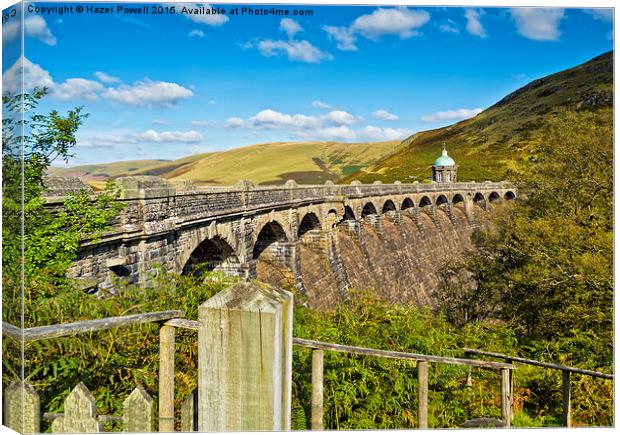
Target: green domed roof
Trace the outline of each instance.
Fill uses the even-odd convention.
[[[455,166],[456,164],[454,160],[450,157],[448,155],[447,151],[444,146],[442,151],[442,155],[435,160],[434,166]]]

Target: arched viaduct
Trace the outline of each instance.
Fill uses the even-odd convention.
[[[346,231],[355,236],[363,226],[369,225],[380,234],[386,218],[397,224],[404,219],[412,219],[423,233],[425,225],[437,224],[437,213],[445,213],[454,225],[474,225],[475,210],[488,210],[492,202],[514,199],[517,192],[511,184],[503,182],[436,183],[349,185],[298,186],[292,180],[283,186],[258,187],[245,180],[232,187],[194,188],[190,182],[172,183],[155,176],[118,178],[125,208],[108,232],[94,241],[84,241],[79,257],[67,273],[82,283],[85,290],[113,289],[115,279],[122,278],[130,282],[147,285],[159,267],[180,274],[191,274],[203,270],[222,270],[226,275],[256,276],[256,264],[259,259],[268,258],[286,267],[298,277],[300,245],[316,244],[331,258],[333,234],[338,231]],[[49,208],[59,206],[61,197],[47,198]],[[421,212],[428,216],[420,220]]]

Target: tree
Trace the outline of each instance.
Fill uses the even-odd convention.
[[[458,270],[448,269],[448,281],[454,283],[466,273],[471,279],[466,286],[461,287],[459,296],[464,302],[482,296],[499,305],[497,309],[483,312],[482,317],[505,320],[520,329],[524,338],[556,342],[574,340],[583,343],[583,337],[588,337],[588,346],[573,350],[572,360],[602,366],[612,362],[613,304],[613,160],[612,115],[610,111],[564,113],[550,121],[545,139],[538,147],[535,160],[516,181],[522,199],[517,204],[501,206],[494,211],[493,230],[479,233],[474,238],[476,249]],[[459,301],[454,297],[442,306],[445,310]]]

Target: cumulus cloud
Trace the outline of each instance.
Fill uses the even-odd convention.
[[[333,55],[323,51],[306,40],[299,41],[295,40],[283,41],[285,40],[263,40],[258,43],[258,49],[261,54],[266,57],[282,56],[286,55],[289,60],[305,62],[306,63],[319,63],[324,60],[333,60]]]
[[[380,109],[373,112],[372,115],[374,119],[388,121],[397,121],[400,119],[398,116],[383,109]]]
[[[105,88],[102,84],[96,81],[80,78],[70,78],[64,82],[53,86],[51,90],[50,96],[62,100],[88,100],[92,101],[97,99],[100,92]]]
[[[203,31],[199,29],[194,29],[189,32],[188,33],[188,37],[193,38],[191,37],[203,38],[205,35],[204,31]]]
[[[226,124],[226,128],[243,128],[251,130],[276,130],[285,131],[293,137],[306,140],[353,141],[357,139],[377,141],[401,139],[411,134],[411,130],[400,128],[382,128],[369,125],[361,129],[355,129],[354,126],[360,119],[349,112],[338,110],[333,110],[325,114],[313,116],[302,114],[289,114],[266,108],[245,120],[237,117],[229,118]]]
[[[212,26],[220,26],[228,22],[230,20],[226,14],[202,14],[197,11],[194,13],[184,13],[183,15],[190,20],[197,23],[204,24]],[[208,4],[180,3],[171,3],[170,6],[175,6],[176,12],[181,12],[185,8],[189,10],[193,11],[201,7],[208,9],[212,7]]]
[[[25,57],[22,56],[8,69],[4,72],[2,77],[3,81],[3,93],[17,94],[23,91],[30,91],[36,87],[44,87],[51,88],[54,84],[53,80],[49,72],[45,70],[38,65],[33,63]],[[23,80],[24,89],[22,91],[22,74]]]
[[[225,124],[225,127],[228,128],[234,129],[244,127],[247,123],[242,119],[238,117],[229,117]]]
[[[484,28],[480,19],[481,14],[479,11],[472,9],[466,9],[465,13],[466,23],[466,30],[471,34],[483,38],[487,36]]]
[[[348,27],[326,26],[322,27],[329,37],[337,42],[337,48],[343,51],[356,51],[358,48],[355,43],[357,35],[361,35],[371,40],[376,40],[385,35],[397,35],[402,39],[406,39],[419,34],[418,29],[425,25],[430,19],[429,13],[423,10],[414,10],[404,7],[396,8],[378,8],[371,13],[357,17]]]
[[[518,33],[527,38],[538,41],[553,41],[558,40],[561,34],[559,27],[560,22],[564,17],[564,9],[558,8],[513,8],[509,11],[516,25]]]
[[[334,124],[339,125],[350,125],[356,122],[355,117],[351,114],[347,112],[339,110],[335,110],[330,112],[326,114],[324,118],[328,121]]]
[[[95,71],[94,75],[100,82],[108,84],[121,82],[120,81],[120,79],[116,77],[110,75],[106,73],[99,71]]]
[[[430,123],[434,122],[443,121],[447,121],[460,120],[470,118],[482,112],[482,108],[477,108],[471,109],[461,108],[461,109],[442,111],[427,115],[425,115],[420,118],[422,122]]]
[[[298,32],[303,31],[303,29],[300,24],[296,21],[289,18],[285,18],[280,21],[280,25],[279,27],[282,31],[286,32],[289,39],[292,39]]]
[[[331,109],[332,107],[330,104],[317,100],[313,101],[312,101],[311,105],[315,108],[327,110],[327,109]]]
[[[138,133],[130,132],[115,132],[93,133],[90,137],[78,139],[78,146],[90,148],[115,148],[119,146],[147,144],[174,143],[194,144],[199,143],[203,140],[203,136],[199,133],[193,130],[187,131],[166,131],[160,132],[150,129],[146,131]]]
[[[368,125],[359,131],[357,135],[359,139],[366,140],[378,141],[391,140],[400,140],[410,136],[413,132],[412,130],[404,128],[384,128]]]
[[[176,83],[158,81],[154,81],[147,78],[142,81],[138,81],[131,85],[122,85],[118,87],[108,89],[102,94],[105,98],[118,103],[146,107],[173,107],[178,101],[193,97],[192,91]]]
[[[24,30],[25,36],[36,39],[48,45],[53,46],[57,45],[57,40],[47,25],[47,23],[43,17],[39,15],[29,15],[24,21]],[[20,34],[20,19],[14,19],[2,25],[3,41],[3,45],[17,39]]]

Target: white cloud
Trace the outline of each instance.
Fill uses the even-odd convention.
[[[330,104],[317,100],[313,101],[312,101],[311,105],[315,108],[327,110],[327,109],[331,109],[332,107]]]
[[[594,8],[592,9],[583,9],[583,12],[587,14],[596,19],[606,22],[613,22],[614,14],[613,8]]]
[[[425,10],[413,10],[403,7],[389,9],[379,8],[369,14],[363,15],[355,19],[351,26],[353,31],[361,34],[370,39],[376,39],[384,35],[398,35],[401,39],[412,37],[418,33],[415,29],[424,26],[430,19],[430,15]]]
[[[553,41],[558,40],[561,34],[559,27],[560,22],[564,17],[564,9],[558,8],[512,8],[510,12],[513,19],[515,21],[518,33],[527,38],[538,41]]]
[[[347,126],[341,125],[342,126],[325,127],[314,130],[308,130],[294,133],[296,136],[300,138],[317,140],[340,141],[351,141],[356,139],[356,132]]]
[[[102,94],[105,98],[118,103],[146,107],[173,107],[179,100],[186,99],[193,97],[192,91],[176,83],[157,81],[153,81],[147,78],[146,80],[136,82],[132,85],[122,85],[116,88],[109,88]]]
[[[347,27],[327,26],[323,26],[323,28],[327,33],[329,37],[337,42],[337,48],[342,51],[358,51],[358,48],[355,43],[356,38],[351,29]]]
[[[392,140],[400,140],[405,138],[411,135],[413,131],[408,129],[402,128],[395,129],[393,128],[382,128],[374,126],[369,125],[361,129],[358,133],[358,139],[377,141]]]
[[[71,78],[60,84],[55,84],[51,90],[50,96],[62,100],[95,100],[98,98],[99,94],[104,88],[102,84],[96,81],[80,78]]]
[[[344,111],[337,110],[329,112],[325,115],[325,119],[334,124],[339,125],[350,125],[356,122],[355,117],[349,113]]]
[[[380,109],[373,112],[372,115],[374,119],[382,120],[387,121],[397,121],[400,119],[398,116],[383,109]]]
[[[170,121],[158,119],[154,119],[156,120],[152,120],[151,122],[156,125],[170,125],[172,124]]]
[[[57,44],[57,40],[51,32],[47,25],[46,21],[42,16],[38,15],[31,15],[26,18],[24,22],[25,31],[25,35],[39,40],[44,43],[48,45],[54,46]]]
[[[204,31],[203,31],[199,29],[193,29],[188,33],[188,37],[193,38],[191,37],[203,38],[205,35]]]
[[[193,126],[196,127],[211,127],[215,125],[216,124],[214,121],[206,120],[193,120],[189,123]]]
[[[447,121],[460,120],[470,118],[482,112],[481,108],[468,109],[462,108],[461,109],[442,111],[434,113],[435,114],[425,115],[420,118],[423,122],[429,123],[441,121]]]
[[[472,9],[466,9],[465,13],[465,17],[467,21],[466,26],[466,30],[471,34],[483,38],[487,36],[484,28],[480,20],[481,13],[479,11]]]
[[[175,142],[188,143],[196,143],[201,142],[203,138],[201,134],[193,130],[185,132],[177,131],[171,131],[157,132],[153,130],[147,130],[147,132],[129,135],[129,139],[133,139],[136,143],[171,143]]]
[[[402,39],[406,39],[419,34],[417,29],[425,25],[430,19],[429,13],[423,10],[414,10],[404,7],[396,8],[377,8],[371,13],[357,17],[348,27],[327,26],[323,26],[323,30],[327,33],[329,37],[337,42],[337,48],[342,51],[357,51],[356,38],[358,34],[363,36],[371,40],[376,40],[385,35],[397,35]]]
[[[315,128],[319,128],[322,123],[321,119],[318,117],[299,114],[292,115],[278,112],[271,109],[267,109],[259,112],[250,118],[252,125],[259,128],[270,129],[285,129],[289,130]]]
[[[448,19],[447,21],[439,25],[440,32],[441,31],[445,33],[450,33],[459,34],[460,30],[454,20]]]
[[[286,55],[289,60],[305,62],[306,63],[319,63],[324,60],[332,60],[334,56],[321,50],[306,40],[299,41],[295,40],[283,41],[285,40],[263,40],[258,43],[258,49],[263,56],[270,57]]]
[[[33,63],[22,55],[10,68],[5,71],[2,77],[3,81],[3,93],[17,94],[22,93],[22,73],[23,75],[23,83],[25,91],[30,91],[36,87],[44,87],[51,88],[54,84],[53,80],[49,72],[45,70],[38,65]]]
[[[103,83],[109,84],[112,83],[116,83],[120,82],[120,79],[100,71],[95,71],[94,75],[97,79]]]
[[[47,25],[47,23],[43,17],[39,15],[29,15],[24,21],[24,30],[25,36],[39,40],[47,45],[54,46],[57,44],[57,40]],[[2,25],[3,45],[4,45],[17,39],[20,35],[20,20],[16,18]]]
[[[280,21],[280,30],[286,32],[289,39],[292,39],[298,32],[303,31],[303,29],[300,24],[296,21],[289,18],[285,18]]]
[[[226,128],[230,128],[232,129],[244,127],[246,124],[244,120],[240,118],[236,117],[231,117],[226,121],[225,126]]]
[[[200,7],[204,7],[204,10],[211,10],[211,6],[208,4],[176,3],[170,3],[169,6],[175,6],[175,10],[192,21],[198,23],[213,26],[221,26],[230,20],[226,14],[221,14],[201,13]]]

